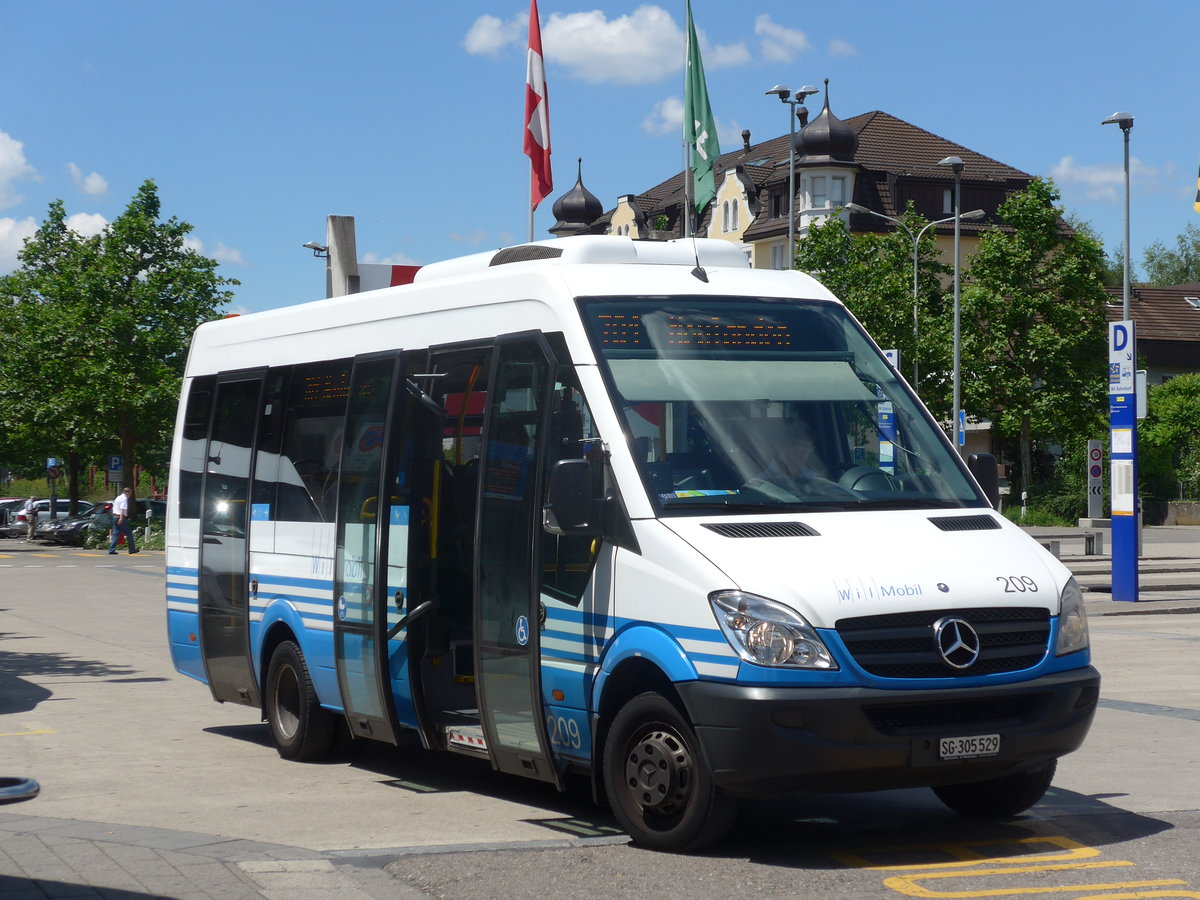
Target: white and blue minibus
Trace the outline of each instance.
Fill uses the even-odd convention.
[[[845,307],[807,274],[750,269],[737,246],[720,240],[644,241],[588,235],[515,247],[423,267],[412,284],[211,322],[197,329],[188,358],[173,445],[167,532],[168,637],[176,669],[208,685],[214,699],[259,708],[282,757],[308,761],[328,753],[338,731],[389,744],[414,735],[424,748],[484,757],[497,770],[562,786],[573,773],[587,777],[637,844],[690,850],[718,840],[732,824],[737,804],[768,795],[926,786],[964,816],[1010,816],[1038,802],[1062,757],[1083,742],[1099,699],[1080,587],[1060,562],[993,509],[996,461],[981,453],[965,464],[929,413]]]

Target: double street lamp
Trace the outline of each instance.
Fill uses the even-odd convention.
[[[789,88],[781,83],[764,93],[768,95],[776,94],[783,103],[789,105],[789,191],[788,214],[789,221],[788,238],[788,269],[794,269],[795,247],[795,222],[794,213],[795,191],[795,125],[798,113],[797,106],[803,106],[806,97],[818,93],[819,89],[815,86],[807,85],[798,90],[793,97]]]
[[[917,353],[919,334],[918,300],[919,296],[918,278],[919,264],[919,243],[927,229],[956,220],[955,216],[945,218],[929,222],[914,235],[913,231],[900,219],[880,213],[855,203],[847,203],[843,209],[857,213],[868,214],[892,222],[907,233],[913,245],[912,285],[914,342],[913,349],[913,389],[918,392],[919,368]],[[972,220],[982,218],[985,214],[985,210],[977,209],[963,214],[957,218]]]

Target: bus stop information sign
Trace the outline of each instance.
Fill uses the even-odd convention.
[[[1136,360],[1136,338],[1134,321],[1109,322],[1109,385],[1111,520],[1112,524],[1112,596],[1114,601],[1138,601],[1137,435]]]

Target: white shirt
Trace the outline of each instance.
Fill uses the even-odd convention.
[[[115,498],[112,505],[112,514],[117,518],[128,515],[129,497],[122,492],[122,493]]]

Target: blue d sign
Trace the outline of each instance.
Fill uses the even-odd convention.
[[[1113,351],[1123,351],[1128,345],[1129,336],[1127,327],[1121,324],[1114,324],[1113,329]]]

